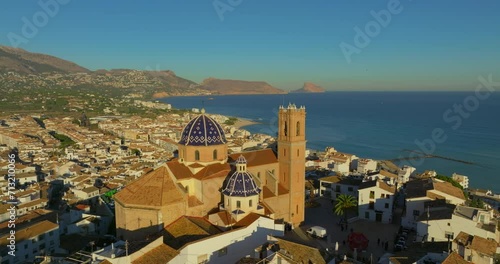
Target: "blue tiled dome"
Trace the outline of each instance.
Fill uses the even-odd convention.
[[[196,117],[189,122],[183,130],[179,144],[195,146],[203,146],[218,145],[227,143],[224,132],[222,128],[216,121],[202,113],[202,114]]]
[[[245,197],[257,195],[262,191],[260,190],[250,174],[247,172],[241,172],[235,171],[230,177],[225,187],[222,192],[223,194],[228,196]]]

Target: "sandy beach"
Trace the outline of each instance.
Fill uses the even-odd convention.
[[[237,128],[241,128],[247,126],[256,124],[260,124],[259,123],[248,119],[237,117],[236,118],[238,119],[233,126]]]

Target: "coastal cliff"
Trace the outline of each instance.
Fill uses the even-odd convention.
[[[325,89],[323,88],[322,87],[310,82],[305,82],[302,88],[292,91],[290,92],[293,93],[321,93],[325,92]]]
[[[207,90],[215,94],[279,94],[285,94],[286,92],[282,90],[272,86],[266,82],[260,81],[250,81],[234,80],[230,80],[211,78],[207,78],[201,83],[201,87],[205,90]]]

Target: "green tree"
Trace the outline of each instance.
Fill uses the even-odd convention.
[[[483,209],[485,208],[485,204],[484,203],[481,199],[475,198],[474,198],[470,201],[469,206],[472,207]]]
[[[336,203],[333,210],[335,214],[340,215],[345,218],[346,211],[352,209],[357,206],[357,201],[355,197],[350,195],[342,194],[337,197]]]

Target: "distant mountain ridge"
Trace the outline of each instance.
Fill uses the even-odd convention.
[[[246,81],[238,80],[218,79],[211,77],[206,79],[201,83],[201,87],[206,90],[210,91],[216,94],[285,94],[286,91],[277,88],[263,81]]]
[[[22,49],[3,46],[0,46],[0,72],[9,71],[28,74],[35,74],[49,72],[71,73],[82,72],[89,73],[89,70],[74,63],[53,56],[37,53],[32,53]]]
[[[286,94],[287,91],[277,88],[264,81],[251,81],[209,78],[205,79],[201,84],[178,76],[172,70],[156,71],[146,71],[127,69],[97,70],[92,71],[72,62],[49,55],[30,52],[22,49],[4,46],[0,46],[0,91],[15,88],[31,89],[59,87],[67,88],[80,87],[109,88],[131,89],[131,92],[140,94],[145,97],[156,98],[171,96],[215,94]],[[306,83],[303,88],[293,92],[321,92],[325,90],[311,83]]]
[[[289,92],[292,93],[321,93],[325,92],[325,89],[322,87],[310,82],[305,82],[302,88],[292,91]]]

